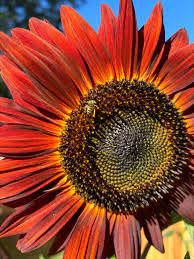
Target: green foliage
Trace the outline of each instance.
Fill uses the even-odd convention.
[[[189,252],[187,252],[184,258],[185,259],[191,259],[190,254],[189,256]]]
[[[1,0],[0,11],[0,31],[3,31],[7,33],[11,28],[18,27],[27,28],[28,24],[28,21],[30,17],[36,17],[42,19],[46,19],[50,21],[54,26],[59,27],[60,23],[60,17],[59,13],[60,5],[63,4],[70,4],[74,7],[78,7],[79,5],[85,1],[86,0],[46,0],[42,1],[38,0]]]
[[[194,225],[191,224],[186,221],[184,221],[186,228],[187,231],[191,239],[191,241],[194,245]]]
[[[164,239],[165,238],[172,236],[175,232],[175,230],[170,230],[166,231],[163,235]]]

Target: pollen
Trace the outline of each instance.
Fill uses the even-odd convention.
[[[103,85],[97,85],[95,89],[91,90],[87,96],[83,98],[78,109],[72,112],[61,137],[60,152],[62,160],[62,164],[66,171],[69,179],[79,195],[86,200],[90,202],[106,208],[117,213],[131,213],[149,205],[151,203],[163,198],[167,193],[171,192],[176,185],[181,180],[183,168],[187,162],[188,154],[188,144],[187,133],[185,125],[181,115],[166,95],[158,90],[154,85],[143,81],[135,80],[131,82],[126,80],[120,81],[113,81]]]

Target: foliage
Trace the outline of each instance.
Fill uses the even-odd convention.
[[[28,21],[30,17],[36,17],[42,19],[46,19],[52,24],[57,27],[60,27],[60,17],[59,12],[61,3],[62,4],[70,4],[74,7],[78,7],[81,3],[85,2],[85,0],[45,0],[41,1],[37,0],[1,0],[0,11],[0,31],[3,31],[7,33],[11,28],[15,27],[19,27],[26,28],[28,24]]]

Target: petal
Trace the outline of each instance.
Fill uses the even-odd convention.
[[[160,72],[155,82],[159,89],[163,91],[167,94],[171,94],[179,91],[185,88],[191,84],[192,82],[193,84],[194,70],[193,64],[194,56],[194,44],[190,44],[171,55],[171,56],[166,62]]]
[[[135,13],[132,1],[130,0],[121,0],[120,3],[119,15],[118,17],[116,35],[116,57],[115,55],[116,71],[117,79],[120,80],[125,78],[127,79],[131,79],[131,78],[136,76],[137,63],[138,53],[138,32]]]
[[[155,7],[152,12],[150,17],[146,23],[139,32],[139,60],[140,64],[139,71],[139,78],[143,80],[147,70],[151,64],[156,55],[162,47],[164,42],[164,37],[163,16],[163,12],[161,3],[157,3]]]
[[[40,131],[56,136],[60,136],[62,130],[61,128],[51,123],[49,123],[43,119],[45,118],[40,116],[34,115],[22,108],[15,104],[12,100],[5,98],[0,98],[0,121],[5,124],[17,125],[30,126],[35,128]]]
[[[114,77],[114,73],[109,54],[107,50],[101,41],[96,33],[84,19],[75,11],[71,7],[67,6],[61,6],[61,13],[62,23],[65,34],[69,38],[70,38],[75,45],[78,49],[84,58],[88,65],[95,83],[98,84],[103,84],[113,79]]]
[[[166,61],[171,55],[183,47],[189,44],[187,32],[185,29],[180,29],[171,37],[164,43],[162,48],[159,54],[155,53],[156,59],[155,57],[155,62],[152,61],[152,65],[150,67],[148,71],[149,74],[147,80],[150,82],[152,82],[155,77],[156,77]],[[162,44],[161,42],[160,46]]]
[[[145,221],[144,228],[144,232],[149,243],[151,243],[156,249],[162,253],[164,253],[164,247],[162,234],[158,220],[156,218],[152,217],[151,219]]]
[[[61,51],[61,49],[57,48],[35,34],[27,30],[22,29],[18,28],[12,29],[12,35],[26,46],[48,57],[55,62],[58,69],[60,73],[68,75],[75,83],[77,88],[77,90],[73,85],[71,86],[75,92],[74,94],[78,94],[76,92],[80,91],[83,96],[88,92],[89,88],[88,88],[91,84],[88,74],[84,65],[83,61],[79,55],[76,51],[70,44],[65,37],[61,39],[66,46],[67,47],[62,49],[67,51]],[[85,69],[84,73],[82,73],[80,63]],[[50,24],[44,23],[48,26]],[[76,57],[73,59],[74,55]],[[82,65],[81,63],[82,60]]]
[[[11,183],[29,176],[38,171],[47,168],[54,167],[55,165],[55,168],[60,167],[59,155],[58,157],[57,154],[51,154],[49,155],[45,155],[33,158],[23,160],[23,159],[20,160],[5,158],[0,162],[0,186],[7,185]]]
[[[61,104],[54,94],[52,94],[37,81],[33,79],[27,75],[12,62],[4,56],[0,56],[0,64],[2,77],[9,89],[12,95],[15,102],[22,107],[24,107],[30,111],[36,114],[43,116],[47,120],[51,121],[55,123],[59,122],[59,119],[65,119],[66,114],[70,113],[71,109],[64,104],[65,103]],[[55,118],[55,120],[52,119]]]
[[[45,213],[40,215],[39,219],[38,217],[38,222],[34,224],[34,227],[30,229],[26,235],[18,241],[17,246],[17,248],[23,252],[28,252],[36,249],[42,246],[54,236],[55,236],[62,227],[67,224],[70,219],[77,213],[81,206],[82,206],[83,202],[84,201],[80,200],[78,196],[73,197],[69,196],[69,197],[64,198],[64,200],[58,204],[49,209],[50,210],[45,209]],[[31,220],[29,220],[28,224],[30,224]]]
[[[166,43],[166,45],[170,45],[170,50],[168,55],[169,57],[181,48],[182,48],[189,44],[189,41],[187,31],[185,29],[181,29],[177,31]]]
[[[184,91],[180,91],[179,93],[175,94],[175,95],[172,100],[173,102],[180,111],[183,112],[190,108],[191,108],[191,107],[194,103],[193,104],[194,97],[194,84],[192,84],[193,86],[190,88]]]
[[[92,207],[92,205],[88,204],[78,219],[71,233],[68,238],[64,253],[64,258],[74,259],[75,258],[89,258],[87,259],[101,258],[104,246],[105,239],[106,221],[106,214],[104,209],[97,207]]]
[[[98,35],[109,51],[110,54],[112,58],[112,60],[115,55],[115,47],[116,29],[117,21],[115,16],[113,12],[109,6],[105,4],[102,4],[101,7],[101,21],[100,26],[98,31]]]
[[[51,94],[57,96],[58,104],[56,101],[55,106],[61,104],[63,111],[65,104],[71,108],[75,108],[79,103],[80,96],[76,90],[73,83],[69,77],[61,71],[59,64],[55,60],[45,56],[40,53],[25,46],[14,39],[10,37],[6,42],[6,37],[4,37],[4,34],[0,34],[2,40],[3,50],[11,59],[15,63],[27,74],[30,79],[34,79],[39,82],[39,84],[43,85]]]
[[[141,246],[140,235],[140,227],[139,222],[133,217],[135,216],[128,215],[130,216],[124,215],[118,215],[116,219],[113,236],[114,243],[116,254],[117,259],[138,259],[140,255]]]
[[[1,156],[8,157],[18,157],[22,158],[27,157],[33,157],[33,155],[37,155],[43,153],[50,153],[58,149],[60,139],[58,137],[50,136],[39,131],[35,129],[23,126],[17,125],[1,125],[0,128],[0,152]]]
[[[53,194],[49,193],[45,193],[36,198],[37,199],[32,200],[28,203],[17,208],[16,208],[15,212],[10,215],[4,222],[1,227],[0,231],[0,235],[1,237],[27,233],[30,230],[34,229],[34,225],[41,221],[43,219],[47,216],[52,213],[52,211],[62,204],[66,204],[64,203],[67,202],[73,198],[71,190],[69,191],[63,191],[65,192],[59,194],[56,190]]]
[[[0,198],[0,199],[1,204],[15,203],[20,204],[21,199],[25,197],[28,201],[27,197],[33,194],[37,196],[37,191],[41,190],[47,186],[51,186],[51,184],[57,182],[55,181],[63,178],[61,177],[65,177],[61,169],[61,173],[58,168],[47,168],[45,169],[33,172],[33,174],[32,175],[20,180],[18,180],[5,186],[1,187]]]
[[[192,223],[193,225],[194,223],[194,195],[192,194],[188,194],[190,195],[186,195],[184,199],[179,205],[178,210],[177,208],[176,212],[185,219]]]

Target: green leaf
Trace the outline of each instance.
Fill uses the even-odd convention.
[[[174,224],[182,220],[182,217],[181,217],[177,214],[174,212],[172,212],[171,215],[171,224]]]
[[[188,233],[191,238],[191,241],[194,245],[194,225],[191,224],[186,221],[184,221],[186,228],[186,229]]]
[[[169,237],[175,233],[175,230],[170,230],[166,231],[163,235],[164,239],[165,238]]]
[[[184,258],[185,259],[191,259],[190,254],[189,256],[189,252],[187,252]]]
[[[116,256],[113,256],[108,259],[116,259]]]

